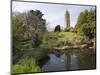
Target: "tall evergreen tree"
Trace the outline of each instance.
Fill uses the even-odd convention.
[[[54,32],[60,32],[61,30],[60,25],[57,25],[54,30]]]
[[[84,35],[89,37],[90,39],[94,37],[95,35],[95,30],[96,24],[95,26],[96,22],[96,14],[95,9],[91,9],[90,11],[88,10],[83,11],[85,12],[81,12],[78,18],[78,20],[74,30],[79,33],[85,34]]]

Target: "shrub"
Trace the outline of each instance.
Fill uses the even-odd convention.
[[[32,47],[36,47],[35,48],[37,47],[42,43],[41,38],[39,35],[40,34],[36,34],[32,39]]]
[[[60,32],[61,30],[60,24],[59,26],[58,24],[55,28],[54,32]]]
[[[12,73],[23,73],[36,72],[40,72],[41,70],[39,66],[37,66],[36,61],[34,58],[28,58],[30,59],[26,58],[24,60],[23,58],[20,62],[20,63],[13,65],[12,69]]]

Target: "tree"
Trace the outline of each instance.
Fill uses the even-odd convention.
[[[42,12],[38,11],[40,10],[33,11],[35,10],[32,10],[28,11],[28,12],[24,14],[22,18],[24,27],[27,29],[28,34],[28,38],[32,38],[33,43],[33,47],[37,46],[34,44],[40,45],[36,43],[39,41],[40,40],[41,40],[43,34],[46,30],[46,20],[42,18],[43,16]],[[38,40],[36,39],[39,38]],[[36,41],[37,41],[37,42],[36,42]]]
[[[54,32],[60,32],[61,30],[60,25],[57,25],[54,30]]]
[[[21,18],[18,16],[12,16],[12,34],[13,42],[12,40],[13,46],[13,56],[17,56],[15,55],[22,52],[21,51],[19,48],[20,48],[21,41],[25,38],[23,37],[24,35],[24,29],[22,25],[23,24]]]
[[[20,13],[16,14],[18,15],[13,15],[12,21],[13,25],[12,23],[13,27],[13,36],[14,44],[17,45],[15,44],[20,43],[21,40],[28,41],[28,40],[32,40],[32,43],[33,47],[38,47],[39,45],[40,43],[41,45],[41,41],[43,34],[46,30],[46,20],[42,18],[43,16],[42,12],[38,10],[34,11],[35,10],[29,10],[31,11]]]
[[[20,17],[18,16],[13,16],[12,19],[12,23],[13,35],[13,42],[14,44],[18,44],[20,40],[21,41],[23,39],[24,31],[24,29],[22,25],[23,24]]]
[[[90,11],[88,10],[83,11],[85,12],[81,12],[78,18],[77,24],[76,25],[74,31],[82,34],[88,37],[90,38],[88,39],[91,39],[95,37],[95,30],[96,24],[95,26],[96,22],[96,16],[95,9],[91,9]]]

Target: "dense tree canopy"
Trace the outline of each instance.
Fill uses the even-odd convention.
[[[61,30],[60,25],[57,25],[54,30],[54,32],[60,32]]]
[[[24,27],[23,29],[21,18],[18,16],[13,16],[12,19],[12,23],[13,27],[12,25],[13,33],[13,45],[16,45],[16,47],[23,38],[24,34]]]
[[[31,33],[32,33],[32,36],[35,34],[38,34],[40,32],[45,32],[46,30],[46,23],[45,19],[42,18],[43,15],[42,12],[38,11],[40,10],[33,11],[35,10],[31,10],[29,11],[26,13],[25,13],[22,15],[23,25],[27,28],[28,34]],[[33,33],[34,33],[34,34],[33,34]]]
[[[75,32],[81,33],[89,37],[90,39],[94,37],[95,35],[95,30],[96,24],[95,26],[96,22],[96,14],[95,9],[90,9],[92,10],[86,10],[80,13],[80,15],[79,15],[77,23],[75,27]]]
[[[34,46],[38,45],[36,46],[38,46],[41,40],[43,32],[47,31],[46,30],[46,20],[42,18],[43,16],[42,12],[38,11],[40,10],[33,11],[35,10],[30,10],[30,11],[18,14],[17,16],[13,16],[12,20],[13,18],[13,36],[14,38],[12,39],[17,40],[15,39],[19,40],[19,38],[24,40],[27,39],[32,40],[33,47]]]

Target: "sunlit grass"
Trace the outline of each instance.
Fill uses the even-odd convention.
[[[67,45],[71,45],[75,44],[78,45],[76,44],[81,44],[87,41],[88,39],[84,36],[71,32],[48,32],[46,33],[45,34],[43,40],[43,44],[44,44],[49,47],[62,46]]]
[[[13,65],[12,69],[12,73],[15,73],[13,74],[18,73],[24,73],[37,72],[41,72],[41,70],[39,66],[37,64],[35,59],[33,58],[25,58],[21,60],[20,61],[18,64]]]

